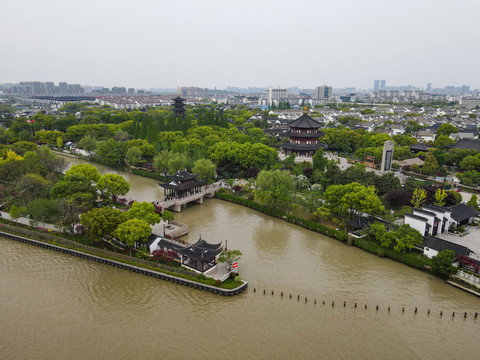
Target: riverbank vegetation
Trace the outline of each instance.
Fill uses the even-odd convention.
[[[369,156],[380,163],[384,141],[391,140],[395,143],[393,158],[399,160],[413,157],[409,146],[418,142],[410,134],[423,128],[414,122],[407,126],[405,134],[390,136],[386,134],[344,127],[363,121],[352,117],[339,117],[340,126],[323,129],[319,140],[329,145],[329,150],[347,156],[351,166],[339,165],[339,157],[328,160],[320,149],[311,162],[296,162],[293,155],[281,162],[278,157],[280,138],[266,134],[268,113],[237,106],[226,108],[216,104],[186,106],[185,118],[177,118],[168,108],[150,108],[129,111],[88,104],[68,104],[56,115],[37,114],[30,119],[12,117],[3,122],[6,130],[0,129],[0,205],[19,216],[28,215],[33,225],[61,220],[59,224],[74,237],[80,213],[83,230],[94,240],[119,237],[130,250],[141,242],[132,229],[146,229],[143,218],[125,219],[121,211],[132,206],[121,199],[130,187],[119,175],[109,174],[99,177],[88,166],[73,168],[64,174],[66,162],[53,154],[50,148],[82,154],[88,160],[162,181],[168,180],[168,176],[186,168],[208,182],[219,179],[230,185],[234,193],[220,192],[217,197],[241,204],[343,241],[347,240],[347,221],[366,213],[392,225],[387,229],[376,228],[366,233],[368,240],[355,240],[356,245],[381,256],[413,258],[410,251],[419,244],[419,237],[410,230],[393,222],[414,207],[430,203],[453,205],[462,201],[457,193],[428,182],[431,175],[446,176],[452,169],[463,171],[458,175],[465,184],[475,185],[480,178],[479,151],[448,148],[450,135],[458,129],[442,125],[437,140],[428,151],[416,154],[425,161],[423,168],[413,165],[407,169],[425,180],[409,178],[403,185],[393,173],[378,175],[359,163]],[[105,208],[117,207],[112,214],[96,214],[99,203]],[[164,210],[154,208],[153,214]]]
[[[169,264],[164,264],[157,262],[148,261],[132,257],[126,256],[120,253],[82,244],[62,237],[60,233],[55,234],[39,230],[35,231],[17,226],[10,226],[6,220],[0,218],[0,231],[14,235],[18,235],[38,241],[42,241],[50,244],[68,249],[73,250],[92,255],[102,258],[162,273],[168,275],[193,281],[207,285],[227,289],[234,289],[242,285],[242,281],[239,279],[238,274],[234,274],[228,279],[223,282],[216,281],[216,280],[183,268],[176,267]]]

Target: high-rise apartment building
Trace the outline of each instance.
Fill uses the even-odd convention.
[[[374,91],[382,90],[386,90],[386,80],[375,80],[374,83]]]
[[[288,97],[287,93],[287,89],[275,88],[269,88],[268,90],[267,88],[266,95],[267,96],[269,103],[269,105],[272,105],[272,101],[276,99],[285,99]]]
[[[322,86],[316,87],[315,95],[316,99],[327,99],[331,97],[332,95],[332,87],[326,85]]]

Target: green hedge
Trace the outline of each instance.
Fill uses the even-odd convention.
[[[289,222],[305,228],[328,236],[344,242],[347,240],[347,232],[331,229],[321,224],[287,214],[283,211],[269,207],[265,205],[259,204],[254,201],[240,197],[234,195],[223,191],[218,191],[214,196],[220,199],[231,202],[253,209],[270,216],[283,219]]]
[[[382,257],[386,257],[391,259],[402,263],[415,268],[423,270],[428,266],[432,266],[432,261],[427,257],[417,252],[400,253],[392,249],[386,248],[381,247],[379,243],[375,241],[364,238],[359,239],[354,239],[354,245],[364,250]]]
[[[134,168],[126,168],[125,170],[139,176],[150,178],[160,181],[164,182],[168,182],[170,180],[169,179],[162,175],[158,173],[146,170]]]

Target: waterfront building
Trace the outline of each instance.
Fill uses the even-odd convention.
[[[305,110],[303,115],[297,119],[287,124],[289,130],[287,134],[290,139],[281,145],[283,156],[287,157],[291,154],[295,154],[296,158],[296,161],[312,161],[312,158],[316,151],[321,147],[326,150],[327,144],[318,141],[318,138],[323,135],[317,130],[323,126],[318,122],[310,117]]]
[[[194,244],[186,247],[180,246],[175,246],[175,250],[180,256],[182,265],[203,273],[212,268],[217,264],[217,259],[218,255],[222,252],[221,242],[216,244],[212,244],[208,243],[200,237],[199,240]]]
[[[205,180],[196,180],[197,174],[191,174],[186,171],[182,171],[172,176],[167,175],[166,177],[170,180],[168,183],[159,183],[160,186],[164,188],[165,198],[180,198],[190,196],[195,194],[201,191],[201,187],[205,184]]]

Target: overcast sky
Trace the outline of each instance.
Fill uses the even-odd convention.
[[[62,81],[86,85],[121,86],[139,88],[170,88],[180,86],[218,87],[237,86],[241,87],[294,86],[309,88],[325,84],[338,88],[343,87],[371,88],[375,79],[387,79],[387,86],[412,85],[423,87],[429,82],[435,87],[468,85],[480,89],[480,0],[288,0],[85,0],[79,1],[57,0],[2,0],[0,27],[0,83],[27,81]]]

